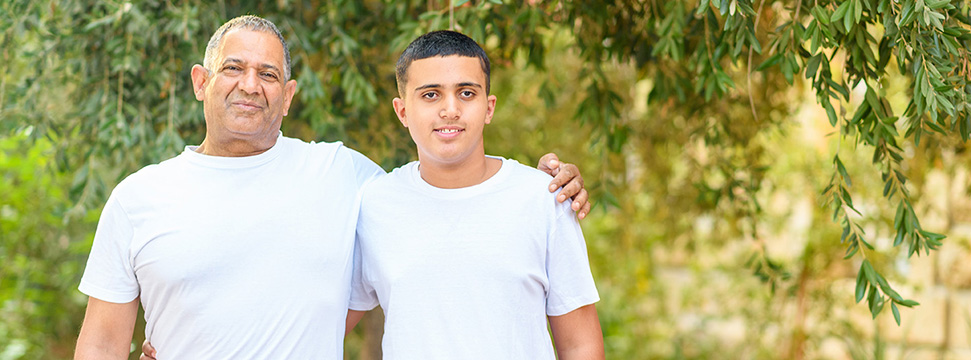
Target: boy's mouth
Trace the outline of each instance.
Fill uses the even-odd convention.
[[[437,128],[433,130],[441,137],[446,138],[450,138],[458,136],[461,133],[465,131],[465,129],[455,126],[445,126],[447,127]]]

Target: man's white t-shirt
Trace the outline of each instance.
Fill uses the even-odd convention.
[[[384,359],[555,359],[547,327],[547,316],[561,315],[600,300],[589,267],[584,239],[569,202],[555,203],[554,194],[546,192],[550,176],[511,160],[502,159],[501,170],[481,184],[460,189],[442,189],[431,186],[421,178],[416,161],[376,179],[365,187],[358,227],[358,248],[350,309],[369,310],[380,304],[386,316],[383,350]]]
[[[354,236],[358,213],[360,184],[383,171],[366,157],[337,143],[308,143],[281,136],[270,150],[255,156],[233,158],[206,156],[189,147],[179,156],[144,168],[126,178],[114,189],[104,209],[79,289],[91,297],[120,304],[139,298],[145,311],[146,336],[158,350],[158,359],[343,359],[342,348],[352,267]]]

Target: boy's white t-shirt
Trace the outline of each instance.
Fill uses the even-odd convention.
[[[342,349],[354,251],[354,234],[358,213],[360,184],[383,171],[366,157],[337,143],[308,143],[281,136],[270,150],[258,155],[238,158],[205,156],[188,147],[180,156],[144,168],[126,178],[114,189],[104,209],[79,289],[89,296],[109,302],[124,303],[139,298],[145,311],[146,336],[158,350],[158,359],[343,359]]]
[[[547,328],[547,316],[561,315],[600,300],[589,267],[584,239],[569,202],[557,203],[547,189],[550,176],[512,160],[502,159],[502,166],[496,174],[479,185],[457,189],[442,189],[431,186],[420,177],[417,162],[412,162],[378,178],[365,187],[358,227],[358,251],[350,307],[355,310],[370,310],[380,303],[386,317],[383,350],[384,359],[556,359]]]

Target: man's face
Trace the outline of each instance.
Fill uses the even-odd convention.
[[[296,80],[285,81],[284,76],[285,61],[283,45],[273,33],[238,29],[226,33],[217,49],[213,68],[208,75],[204,69],[193,69],[193,81],[196,98],[204,103],[204,109],[207,126],[207,137],[211,135],[222,141],[242,140],[254,142],[277,139],[283,117],[287,114],[296,86]]]
[[[404,99],[398,98],[394,100],[395,111],[403,125],[407,127],[418,149],[419,159],[424,163],[430,162],[443,166],[456,165],[474,155],[484,155],[482,136],[484,125],[490,123],[494,112],[496,97],[487,94],[485,89],[486,77],[477,58],[454,55],[443,57],[434,57],[413,61],[407,69]]]

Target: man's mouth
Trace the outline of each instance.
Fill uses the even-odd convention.
[[[448,129],[438,129],[434,130],[440,133],[447,134],[449,134],[456,133],[464,130],[460,129],[456,129],[450,128]]]
[[[262,109],[263,107],[256,103],[244,102],[236,101],[238,102],[233,102],[232,105],[245,111],[258,111]]]

